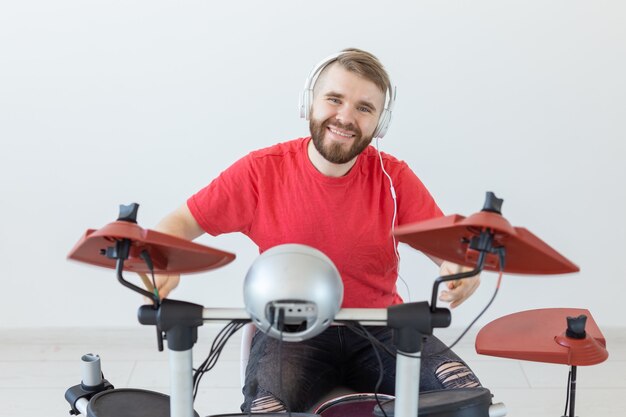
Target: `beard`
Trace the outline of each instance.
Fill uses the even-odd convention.
[[[352,124],[345,125],[333,118],[328,119],[322,122],[318,121],[311,117],[309,124],[312,140],[317,151],[321,154],[323,158],[332,163],[339,164],[347,163],[363,152],[372,141],[373,137],[364,137],[360,129],[356,126]],[[352,132],[355,135],[351,146],[346,149],[343,143],[332,141],[324,142],[324,138],[328,130],[329,124],[331,124],[343,130]]]

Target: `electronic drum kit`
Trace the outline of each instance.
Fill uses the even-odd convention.
[[[362,324],[387,326],[393,329],[397,351],[396,398],[379,394],[353,394],[336,398],[322,404],[312,414],[289,413],[294,416],[353,417],[481,417],[506,415],[502,404],[492,404],[492,395],[487,388],[461,388],[419,393],[419,354],[423,336],[432,334],[434,327],[447,327],[450,323],[450,310],[436,306],[438,286],[443,282],[473,276],[484,270],[506,273],[541,275],[578,272],[579,268],[525,228],[513,227],[501,214],[502,201],[488,192],[483,210],[468,217],[451,215],[398,227],[394,233],[397,239],[428,255],[474,268],[471,272],[436,278],[431,302],[407,303],[383,309],[340,309],[343,288],[340,277],[331,261],[321,251],[302,245],[280,245],[261,254],[249,270],[244,287],[245,309],[218,309],[170,299],[160,300],[154,288],[144,289],[126,280],[123,272],[139,273],[148,287],[152,287],[145,274],[171,273],[176,274],[206,271],[223,266],[235,259],[234,254],[140,227],[137,222],[138,205],[120,206],[120,214],[117,220],[97,230],[89,229],[70,252],[69,259],[116,270],[117,278],[121,284],[153,300],[153,304],[139,307],[139,323],[156,326],[160,351],[165,338],[168,344],[170,376],[170,395],[139,389],[117,389],[101,375],[99,356],[90,354],[82,356],[83,371],[81,383],[68,389],[65,397],[71,407],[70,414],[82,414],[88,417],[190,417],[199,415],[193,410],[192,349],[197,339],[197,328],[206,322],[250,321],[270,336],[293,342],[315,336],[332,324],[340,325],[350,319]],[[576,367],[601,363],[608,357],[605,340],[589,311],[582,309],[544,309],[521,312],[495,320],[482,328],[476,339],[476,351],[481,354],[523,360],[565,364],[571,366],[569,389],[569,416],[574,417]],[[289,332],[277,322],[299,324],[298,330]],[[292,296],[273,293],[267,289],[280,288]],[[246,416],[247,412],[223,416]],[[317,299],[311,297],[312,292],[319,294]],[[296,273],[299,280],[289,280]],[[300,286],[289,284],[298,281]]]

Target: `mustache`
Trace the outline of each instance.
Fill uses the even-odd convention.
[[[336,119],[332,118],[334,119],[329,119],[324,122],[324,128],[328,127],[331,123],[334,126],[343,130],[352,132],[358,135],[361,135],[360,129],[353,124],[351,123],[345,124]]]

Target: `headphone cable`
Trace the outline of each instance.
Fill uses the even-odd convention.
[[[389,182],[389,188],[394,207],[391,225],[391,235],[393,248],[396,259],[396,265],[398,277],[404,285],[407,291],[408,297],[409,303],[412,299],[410,288],[405,280],[400,273],[400,257],[394,233],[395,231],[395,224],[398,210],[397,203],[397,197],[391,176],[389,175],[384,166],[382,156],[379,147],[379,138],[376,137],[375,145],[382,172],[387,178]]]

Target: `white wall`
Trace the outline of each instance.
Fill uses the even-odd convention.
[[[370,50],[385,63],[399,89],[392,127],[381,149],[408,161],[448,213],[470,214],[481,209],[485,191],[492,190],[505,199],[504,213],[513,225],[525,226],[582,267],[580,274],[547,277],[507,276],[498,299],[480,323],[517,311],[545,307],[588,307],[602,327],[624,325],[621,305],[626,288],[626,192],[624,187],[626,148],[626,7],[623,1],[429,1],[415,2],[343,1],[90,1],[4,1],[0,7],[0,268],[3,292],[0,303],[0,327],[35,326],[136,326],[135,311],[141,298],[117,284],[113,272],[66,261],[67,253],[87,228],[98,228],[116,218],[118,203],[140,202],[140,224],[150,227],[247,151],[307,134],[307,125],[296,116],[297,97],[310,68],[323,57],[350,45]],[[257,251],[243,236],[203,237],[200,242],[237,253],[237,261],[219,270],[186,278],[176,297],[211,306],[242,306],[241,283]],[[402,274],[411,287],[413,301],[427,298],[436,269],[417,252],[404,248]],[[489,299],[496,277],[486,273],[478,293],[454,313],[453,326],[465,325]]]

